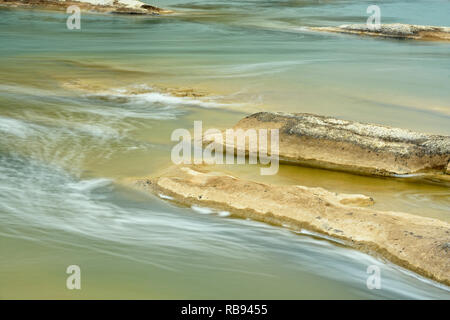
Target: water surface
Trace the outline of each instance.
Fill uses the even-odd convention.
[[[64,13],[0,9],[0,292],[0,298],[386,298],[450,298],[449,290],[384,262],[330,241],[255,222],[173,206],[158,198],[127,189],[121,182],[125,178],[151,175],[170,164],[171,132],[177,128],[192,128],[194,120],[202,120],[205,127],[228,128],[249,112],[265,110],[313,113],[378,123],[440,134],[450,134],[449,44],[373,39],[307,32],[304,26],[323,26],[366,22],[367,1],[192,1],[172,0],[153,3],[177,11],[177,15],[162,17],[99,15],[83,14],[81,31],[66,30]],[[255,166],[229,166],[222,169],[259,181],[320,186],[338,192],[355,192],[374,196],[377,209],[403,211],[450,221],[450,192],[447,186],[400,180],[372,178],[314,169],[282,166],[277,176],[262,178]],[[446,25],[450,6],[449,1],[382,1],[382,21],[437,25]],[[78,264],[82,271],[82,291],[68,291],[65,286],[67,265]],[[374,264],[380,266],[382,273],[382,290],[368,290],[366,268]],[[208,95],[200,98],[182,98],[167,94],[162,88],[190,88]]]

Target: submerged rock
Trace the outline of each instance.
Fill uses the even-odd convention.
[[[388,176],[423,175],[443,176],[450,160],[450,137],[414,132],[409,130],[372,124],[363,123],[304,113],[291,114],[287,113],[260,112],[246,117],[237,123],[233,129],[279,129],[279,153],[280,161],[293,164],[304,165],[363,174]]]
[[[309,29],[316,31],[332,32],[364,35],[405,39],[450,41],[450,27],[429,26],[402,24],[397,23],[395,24],[383,24],[377,29],[372,29],[366,24],[359,24],[343,25],[336,27],[310,27]]]
[[[82,11],[89,12],[99,12],[125,14],[164,14],[171,13],[173,11],[161,9],[138,0],[72,0],[68,1],[62,0],[0,0],[0,6],[44,9],[53,10],[66,10],[66,8],[72,5],[78,6]]]
[[[143,83],[138,85],[124,85],[121,87],[115,87],[116,83],[106,83],[105,80],[87,79],[72,79],[69,81],[65,81],[61,82],[61,87],[67,89],[95,95],[106,95],[117,96],[118,94],[126,96],[135,96],[153,93],[157,93],[180,98],[189,98],[196,99],[211,96],[211,94],[205,91],[201,91],[196,89],[184,87],[169,87],[156,84]],[[126,70],[116,70],[119,72],[126,72]],[[97,68],[102,66],[95,65]]]
[[[235,216],[253,219],[298,230],[305,229],[340,239],[347,245],[372,254],[386,258],[395,263],[430,278],[449,285],[450,281],[450,253],[447,249],[450,231],[450,225],[442,221],[399,212],[385,212],[366,208],[374,202],[371,198],[363,195],[354,195],[333,193],[321,188],[313,188],[291,185],[273,185],[244,180],[223,173],[208,171],[205,167],[193,166],[175,166],[168,169],[158,177],[134,181],[135,186],[180,204],[199,207],[205,207],[229,212]]]

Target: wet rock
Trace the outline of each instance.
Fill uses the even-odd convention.
[[[448,238],[449,224],[439,220],[398,212],[386,212],[353,205],[349,206],[343,199],[354,199],[360,196],[333,193],[321,188],[310,188],[302,186],[266,184],[245,180],[222,173],[209,171],[205,166],[175,166],[165,170],[162,174],[151,179],[153,183],[142,188],[142,180],[138,180],[134,185],[144,190],[157,194],[165,194],[177,203],[188,206],[195,205],[231,212],[233,215],[283,226],[284,225],[305,229],[344,240],[349,245],[368,253],[384,257],[397,264],[420,274],[449,285],[450,281],[450,256]],[[421,235],[416,237],[411,235]]]
[[[402,39],[428,40],[441,41],[450,41],[450,27],[429,26],[402,24],[397,23],[395,24],[383,24],[377,29],[372,29],[366,24],[359,24],[343,25],[336,27],[312,27],[308,29],[316,31],[331,32],[353,34]]]
[[[155,15],[172,13],[172,11],[159,8],[149,5],[144,2],[136,0],[72,0],[68,1],[60,0],[0,0],[0,6],[15,7],[31,8],[51,10],[65,11],[67,7],[74,5],[78,6],[82,12],[99,12],[125,14],[144,14]]]
[[[416,176],[430,174],[443,176],[448,169],[448,164],[450,160],[450,137],[416,132],[404,129],[344,120],[328,117],[303,113],[259,112],[246,117],[237,123],[233,129],[279,129],[279,153],[280,161],[290,164],[304,165],[363,174],[399,177],[400,176]]]

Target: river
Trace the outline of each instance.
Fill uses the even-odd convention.
[[[156,197],[131,190],[123,183],[125,179],[152,175],[170,164],[171,132],[177,128],[192,129],[194,120],[202,120],[204,127],[227,129],[248,113],[264,110],[314,113],[440,134],[450,134],[450,44],[363,38],[345,35],[308,32],[304,26],[331,26],[349,23],[366,23],[366,9],[372,2],[356,0],[318,1],[239,1],[171,0],[150,2],[155,5],[177,11],[174,15],[156,17],[95,14],[82,14],[81,30],[67,30],[66,25],[67,13],[0,8],[0,298],[79,299],[102,298],[167,299],[195,298],[252,299],[298,299],[302,298],[355,299],[450,299],[450,289],[404,270],[390,263],[346,247],[330,239],[255,222],[176,206]],[[413,181],[366,177],[317,169],[281,166],[277,176],[259,177],[257,166],[223,167],[243,177],[261,181],[323,187],[338,192],[368,194],[376,200],[376,209],[401,211],[450,221],[450,189],[445,185]],[[447,24],[450,1],[413,1],[384,1],[380,3],[382,23]],[[81,266],[82,290],[67,290],[66,285],[68,265]],[[382,289],[369,290],[366,285],[369,265],[379,265],[382,277]],[[181,96],[175,93],[179,88],[195,90],[205,96]]]

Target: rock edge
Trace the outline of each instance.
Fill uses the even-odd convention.
[[[371,254],[385,258],[396,264],[444,284],[450,285],[450,225],[442,221],[399,212],[386,212],[366,208],[374,201],[369,197],[362,195],[353,195],[333,193],[321,188],[311,188],[300,186],[271,185],[244,180],[222,173],[209,171],[202,166],[173,166],[156,178],[140,179],[134,182],[134,186],[184,205],[195,205],[229,211],[235,216],[247,217],[277,225],[287,226],[295,230],[306,229],[342,240],[349,246]]]
[[[233,128],[236,132],[239,128],[245,131],[249,129],[279,129],[279,157],[281,162],[370,175],[399,177],[406,176],[430,176],[440,178],[444,181],[448,180],[448,168],[450,161],[450,137],[416,132],[404,129],[345,120],[305,113],[260,112],[248,116],[239,121]],[[204,144],[209,144],[214,140],[210,137],[204,137]],[[244,150],[248,153],[248,140]]]
[[[66,10],[69,6],[74,5],[78,6],[82,12],[116,13],[117,14],[131,14],[156,15],[173,13],[172,11],[159,8],[137,0],[72,0],[68,1],[62,0],[0,0],[0,6],[6,7],[19,8],[38,9],[53,10],[57,11]]]
[[[436,41],[450,41],[450,27],[430,26],[403,24],[398,23],[394,24],[382,24],[379,29],[371,29],[365,24],[357,24],[343,25],[336,27],[309,27],[309,29],[314,31],[329,32],[350,34],[365,35],[369,36],[390,38],[419,40]]]

